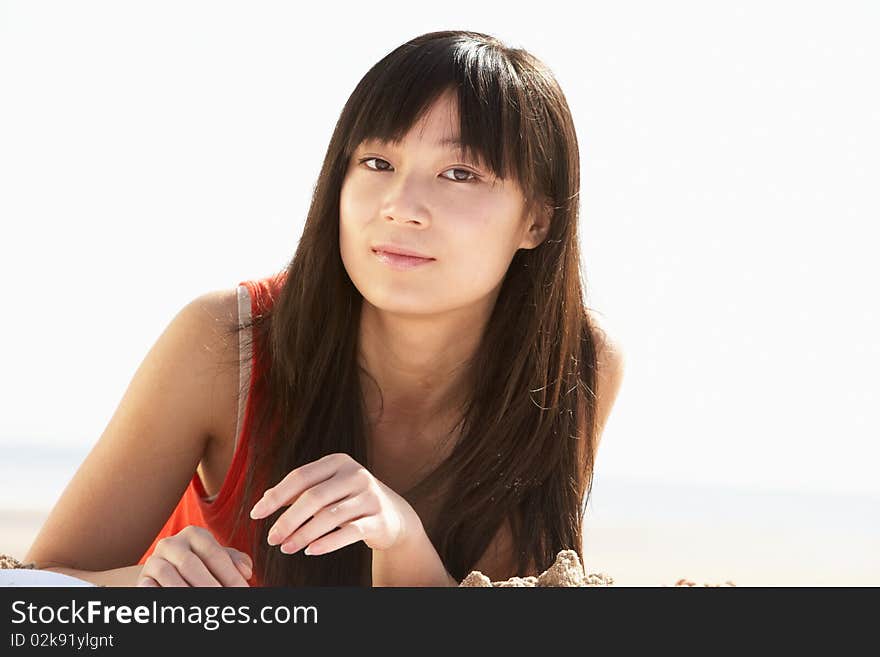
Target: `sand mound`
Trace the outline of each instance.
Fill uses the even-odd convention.
[[[24,564],[13,557],[5,554],[0,554],[0,569],[35,569],[35,564],[33,563]]]
[[[458,586],[462,587],[574,587],[597,586],[611,586],[614,582],[612,577],[603,573],[594,573],[586,574],[577,554],[574,550],[562,550],[558,554],[553,565],[537,577],[533,576],[521,577],[516,576],[504,581],[493,582],[480,571],[471,571]],[[672,586],[696,586],[694,582],[682,578]],[[729,580],[723,584],[703,584],[708,587],[737,586]]]
[[[559,552],[553,565],[538,576],[520,577],[516,576],[504,581],[493,582],[480,571],[473,571],[460,583],[459,587],[570,587],[593,586],[608,586],[613,584],[613,578],[607,574],[599,573],[586,574],[581,564],[577,553],[573,550],[564,550]]]

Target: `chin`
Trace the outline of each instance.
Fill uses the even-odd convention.
[[[417,293],[401,294],[366,294],[362,292],[365,302],[373,306],[376,310],[388,313],[402,315],[416,315],[425,316],[437,313],[439,309],[426,295]]]

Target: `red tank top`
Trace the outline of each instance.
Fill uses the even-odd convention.
[[[259,379],[261,359],[257,357],[264,347],[255,340],[253,347],[251,365],[251,380],[241,429],[230,468],[215,499],[208,501],[208,496],[197,471],[193,476],[180,501],[150,546],[137,563],[142,565],[154,551],[159,540],[174,535],[190,524],[207,528],[221,545],[233,547],[250,555],[250,535],[242,531],[233,536],[231,531],[233,512],[243,493],[245,469],[247,464],[250,445],[252,419],[256,406],[262,403],[261,387],[255,387],[253,383]],[[272,306],[283,279],[283,274],[254,281],[245,281],[238,284],[247,286],[251,302],[251,316],[255,317]],[[248,583],[252,586],[263,586],[255,571]]]

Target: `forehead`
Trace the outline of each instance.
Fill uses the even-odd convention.
[[[460,150],[462,145],[460,138],[458,107],[455,95],[449,92],[445,92],[434,101],[414,123],[400,140],[402,142],[421,142],[437,148]],[[375,137],[369,137],[364,140],[364,144],[383,144],[387,141]]]

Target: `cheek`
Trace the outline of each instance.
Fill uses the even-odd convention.
[[[465,228],[455,231],[452,236],[454,244],[450,250],[446,271],[447,275],[446,282],[452,293],[464,299],[473,300],[489,293],[503,280],[509,266],[512,256],[509,240],[505,237],[506,233],[496,222],[487,222],[483,225],[473,222]]]
[[[359,230],[341,221],[340,226],[339,239],[340,257],[343,267],[354,285],[360,290],[362,295],[366,296],[363,289],[365,282],[369,277],[369,262],[361,251],[366,248],[365,243],[359,235]]]
[[[373,196],[375,189],[371,190],[357,175],[353,175],[343,183],[340,193],[340,213],[352,218],[369,214],[373,211],[376,200]]]
[[[352,186],[343,186],[340,196],[339,223],[339,244],[341,257],[346,267],[355,266],[358,250],[362,245],[364,238],[365,221],[364,207],[362,203],[357,200],[356,189]]]

